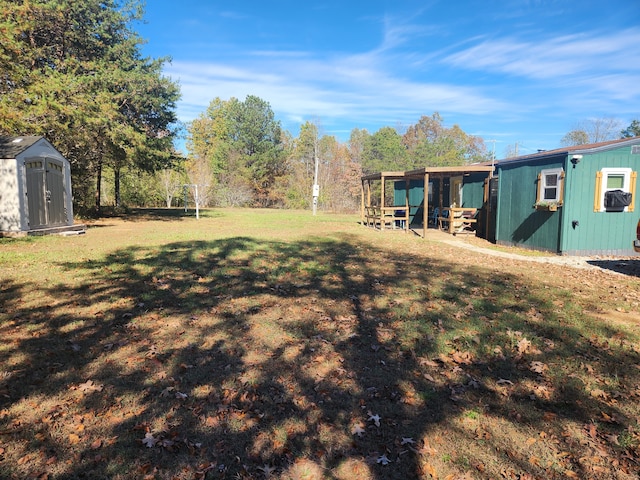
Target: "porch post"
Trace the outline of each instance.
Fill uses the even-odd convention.
[[[423,238],[426,238],[428,226],[428,195],[429,175],[426,171],[424,175],[423,194]]]
[[[361,181],[361,224],[364,225],[365,213],[365,182],[362,178]]]
[[[384,175],[381,175],[381,190],[380,211],[380,227],[381,231],[384,230],[384,217],[385,195],[385,179]]]
[[[409,200],[409,194],[410,180],[409,178],[405,178],[405,219],[406,217],[405,226],[405,232],[408,232],[409,228],[410,219]]]

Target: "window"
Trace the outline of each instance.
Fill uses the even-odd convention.
[[[631,168],[604,168],[596,173],[596,184],[594,202],[594,211],[599,212],[612,212],[633,211],[635,188],[637,172],[633,172]],[[615,198],[625,198],[629,201],[626,205],[610,201]]]
[[[536,203],[553,203],[562,204],[563,195],[564,171],[560,168],[558,169],[547,169],[541,171],[538,177],[538,187]]]

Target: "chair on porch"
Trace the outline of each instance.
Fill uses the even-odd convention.
[[[448,230],[449,228],[450,220],[449,218],[450,212],[448,208],[443,208],[442,214],[441,215],[437,217],[438,223],[438,228],[441,230]]]
[[[437,226],[438,225],[439,209],[438,207],[435,207],[433,210],[431,223],[435,226]]]

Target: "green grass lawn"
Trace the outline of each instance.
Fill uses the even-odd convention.
[[[502,478],[511,479],[636,479],[640,466],[640,289],[638,278],[513,259],[506,260],[397,232],[378,232],[359,226],[358,217],[269,210],[202,210],[200,220],[179,210],[146,210],[95,222],[83,236],[0,239],[0,478],[182,479],[255,478],[318,479]]]

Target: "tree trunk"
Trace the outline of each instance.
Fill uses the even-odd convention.
[[[120,183],[120,168],[115,166],[114,171],[114,177],[115,203],[115,207],[117,208],[121,206]]]
[[[95,212],[99,215],[101,211],[101,188],[102,166],[102,162],[98,161],[96,176],[96,180],[95,203]]]

